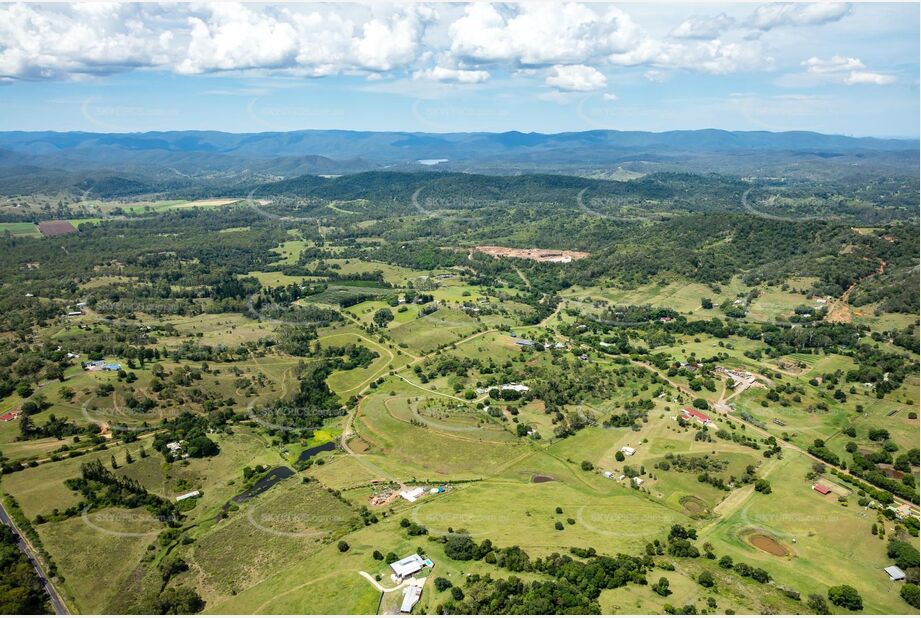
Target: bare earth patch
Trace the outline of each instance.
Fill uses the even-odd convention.
[[[566,263],[588,257],[589,253],[584,252],[563,250],[533,248],[529,249],[522,249],[488,245],[474,247],[474,250],[495,257],[508,257],[526,259],[543,262],[549,262]]]

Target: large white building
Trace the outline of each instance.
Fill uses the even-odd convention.
[[[402,559],[390,564],[395,576],[401,580],[406,578],[421,570],[426,564],[425,560],[417,554],[413,554]]]

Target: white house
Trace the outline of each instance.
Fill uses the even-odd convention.
[[[628,456],[632,456],[634,455],[636,451],[634,448],[628,446],[625,446],[621,447],[620,452],[621,452]]]
[[[633,477],[632,481],[637,487],[643,484],[644,480],[641,478],[637,476],[638,477]]]
[[[176,501],[179,502],[186,499],[199,497],[201,494],[201,492],[197,490],[190,492],[180,495],[176,497]]]
[[[414,574],[422,569],[426,564],[424,559],[417,554],[413,554],[400,560],[390,564],[395,576],[401,580]]]

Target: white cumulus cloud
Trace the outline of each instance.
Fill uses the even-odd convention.
[[[557,65],[552,68],[552,73],[545,80],[546,84],[565,91],[592,91],[606,87],[607,79],[604,74],[592,67],[584,65]]]
[[[896,81],[895,76],[866,70],[866,65],[857,57],[834,56],[828,59],[812,57],[802,62],[807,73],[815,75],[826,80],[851,85],[889,85]]]
[[[594,58],[612,53],[626,51],[636,44],[641,34],[640,30],[627,14],[613,7],[601,15],[587,5],[571,3],[542,3],[522,4],[512,8],[501,8],[485,3],[473,3],[466,7],[465,14],[450,25],[451,52],[457,56],[476,62],[505,62],[517,65],[536,66],[571,63],[583,63]]]
[[[714,39],[718,37],[733,25],[735,20],[723,12],[714,17],[693,16],[683,22],[671,31],[670,36],[677,38],[688,39]]]
[[[762,5],[755,10],[749,20],[752,26],[761,30],[769,30],[783,26],[808,26],[819,25],[840,20],[851,12],[851,5],[847,3],[820,2],[818,3],[777,3]]]
[[[427,80],[445,82],[470,83],[479,83],[487,81],[490,77],[490,72],[483,70],[477,70],[459,69],[440,66],[436,66],[428,69],[413,72],[413,79],[420,80]]]

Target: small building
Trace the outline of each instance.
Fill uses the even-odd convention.
[[[715,426],[710,417],[692,407],[688,406],[681,409],[681,418],[686,421],[690,421],[692,420],[704,426]]]
[[[614,473],[610,471],[604,471],[603,474],[604,477],[610,479],[611,479],[614,477]]]
[[[901,581],[905,580],[906,575],[898,566],[893,565],[885,568],[884,569],[891,581]]]
[[[420,497],[424,494],[425,490],[423,487],[417,487],[400,492],[400,496],[406,500],[410,502],[414,502]]]
[[[407,586],[403,590],[403,598],[400,609],[400,613],[411,613],[414,606],[418,602],[422,595],[423,585],[425,580],[422,579]]]
[[[166,444],[166,448],[167,448],[171,455],[176,456],[181,452],[182,448],[182,443],[178,441],[174,441]]]
[[[636,451],[633,447],[625,446],[620,448],[620,452],[621,452],[628,456],[633,456]]]
[[[201,495],[201,491],[195,490],[181,495],[176,497],[176,501],[179,502],[186,499],[195,498],[199,497]]]
[[[644,480],[641,478],[637,476],[638,477],[633,477],[632,480],[633,484],[638,487],[643,484]]]
[[[910,505],[903,504],[896,507],[889,507],[895,514],[898,519],[903,519],[912,516],[912,511]]]
[[[78,317],[84,315],[82,311],[78,310],[74,310],[76,311],[70,311],[66,313],[67,318],[68,317]]]
[[[391,569],[396,577],[401,580],[416,573],[426,566],[426,561],[418,554],[413,554],[402,559],[390,564]]]
[[[813,484],[812,489],[819,493],[823,495],[827,495],[831,493],[831,489],[821,484]]]
[[[518,339],[517,341],[516,339],[516,344],[523,347],[530,347],[534,345],[534,342],[530,340],[526,339]]]
[[[11,410],[7,412],[0,416],[0,421],[5,422],[10,422],[18,419],[21,414],[21,411],[17,409]]]

